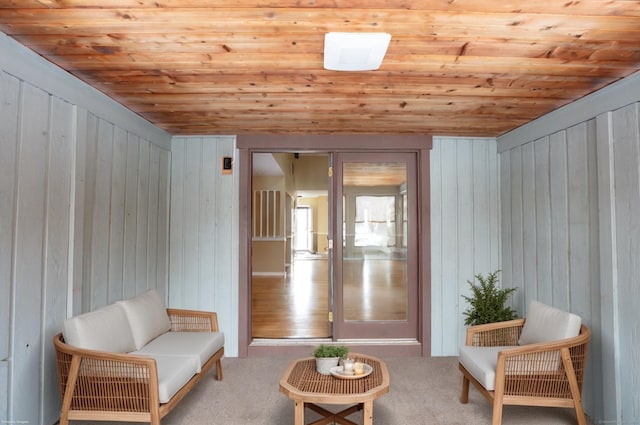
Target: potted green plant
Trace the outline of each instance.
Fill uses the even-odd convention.
[[[511,320],[516,317],[516,311],[505,304],[509,296],[517,290],[517,288],[499,288],[498,285],[499,280],[497,276],[500,271],[500,269],[489,274],[486,278],[480,274],[474,275],[480,284],[476,286],[473,282],[468,281],[471,288],[471,296],[462,295],[469,305],[468,309],[464,311],[465,321],[465,325],[476,325]]]
[[[345,358],[347,355],[349,350],[346,346],[322,344],[313,350],[313,355],[316,359],[316,368],[319,373],[329,375],[330,373],[330,369],[338,365],[341,358]]]

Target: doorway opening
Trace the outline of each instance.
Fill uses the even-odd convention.
[[[298,338],[357,338],[363,334],[370,338],[399,337],[417,340],[417,277],[415,232],[405,232],[402,227],[415,226],[415,181],[416,157],[412,154],[379,154],[318,153],[310,154],[273,153],[275,170],[265,175],[267,152],[254,155],[252,220],[254,224],[252,274],[252,338],[273,339]],[[334,171],[325,170],[335,160],[338,165]],[[336,250],[331,249],[329,241],[339,241]],[[328,223],[341,223],[339,228]]]
[[[312,211],[311,207],[307,206],[298,206],[295,210],[295,225],[296,227],[294,235],[295,247],[295,256],[304,256],[314,254],[313,247],[313,224],[311,215]]]
[[[367,137],[361,148],[345,149],[344,138],[282,137],[275,138],[257,136],[238,138],[239,159],[251,167],[240,175],[241,221],[252,225],[240,227],[240,330],[246,329],[248,333],[240,335],[240,355],[262,355],[291,349],[300,350],[323,341],[334,341],[357,345],[360,352],[375,346],[376,351],[404,355],[419,355],[428,343],[424,312],[429,313],[428,292],[423,291],[429,275],[423,265],[427,264],[428,251],[421,251],[420,247],[428,247],[428,214],[423,213],[428,193],[428,173],[428,150],[430,143],[419,137],[393,138]],[[277,167],[276,175],[260,175],[264,159]],[[309,141],[326,140],[326,151],[319,152],[308,147],[324,144]],[[255,228],[276,229],[274,234],[257,234]],[[276,191],[265,197],[264,191]]]
[[[328,193],[326,171],[329,153],[315,153],[301,154],[272,152],[253,154],[252,189],[254,193],[253,222],[281,222],[278,232],[267,237],[253,233],[252,239],[251,314],[252,339],[324,339],[332,337],[330,292],[330,267],[327,249]],[[277,210],[278,217],[269,217],[269,207],[261,204],[256,208],[256,201],[261,199],[257,194],[263,191],[274,191],[281,194],[279,199],[290,199],[289,205],[282,203],[282,211],[276,205],[271,208]],[[286,245],[289,240],[291,249]]]

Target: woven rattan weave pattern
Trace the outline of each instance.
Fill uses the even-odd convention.
[[[315,359],[311,357],[293,361],[285,372],[280,382],[280,390],[295,402],[295,425],[304,425],[304,411],[305,407],[327,417],[317,423],[325,423],[330,418],[341,424],[354,424],[345,417],[358,411],[363,410],[363,424],[371,425],[373,421],[373,401],[389,391],[389,374],[385,363],[374,357],[358,354],[350,354],[355,360],[370,365],[374,371],[369,375],[360,379],[347,380],[321,374],[316,371]],[[316,405],[316,403],[331,404],[356,404],[340,412],[334,413]]]

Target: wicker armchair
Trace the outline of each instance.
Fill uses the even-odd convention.
[[[158,370],[155,358],[83,349],[75,347],[65,343],[62,332],[54,337],[58,374],[62,401],[60,425],[66,425],[73,420],[145,422],[155,425],[160,425],[160,420],[174,408],[181,400],[215,364],[216,370],[216,379],[223,380],[221,359],[225,350],[221,348],[202,366],[201,372],[193,376],[167,403],[159,403]],[[217,313],[189,310],[167,309],[173,332],[218,332]]]
[[[581,396],[588,342],[590,338],[590,330],[581,324],[579,336],[554,341],[523,345],[517,345],[526,319],[518,319],[510,321],[474,326],[467,328],[466,345],[477,347],[493,347],[497,357],[494,388],[489,390],[460,362],[459,368],[463,375],[461,402],[467,404],[470,381],[478,389],[493,406],[492,425],[501,425],[503,405],[524,405],[575,408],[578,425],[586,425]]]

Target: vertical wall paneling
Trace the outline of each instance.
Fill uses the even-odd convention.
[[[442,306],[442,323],[432,323],[432,327],[455,323],[458,318],[458,308],[452,308],[461,304],[463,300],[459,300],[460,288],[458,269],[458,263],[459,259],[457,245],[459,239],[457,222],[458,208],[457,183],[443,190],[442,207],[444,211],[441,222],[442,230],[441,251],[442,257],[436,260],[441,262],[442,275],[437,279],[432,279],[432,285],[436,282],[441,285],[442,298],[438,300],[432,300],[432,302],[439,302]],[[441,147],[442,159],[442,182],[457,182],[456,149],[456,141],[448,143],[443,142]],[[441,343],[443,352],[449,351],[453,346],[457,346],[458,335],[457,326],[441,331],[442,339]]]
[[[591,207],[596,205],[591,200],[597,197],[597,188],[591,176],[596,174],[596,169],[590,157],[590,152],[595,144],[595,139],[593,135],[594,128],[592,123],[585,122],[567,129],[568,209],[568,254],[569,281],[567,286],[569,291],[569,305],[571,310],[582,317],[589,326],[594,322],[592,303],[595,294],[599,292],[598,283],[595,282],[598,271],[593,274],[592,264],[596,264],[597,252],[592,257],[594,247],[597,247],[597,210]],[[584,403],[593,406],[594,391],[586,391],[583,397]],[[594,383],[594,366],[587,370],[585,380],[588,385]],[[591,349],[599,347],[598,339],[594,338]],[[592,331],[594,335],[599,336],[595,327]]]
[[[523,183],[522,152],[522,148],[514,148],[510,153],[510,168],[511,192],[509,198],[511,201],[511,227],[520,229],[523,228]],[[511,255],[510,259],[511,267],[511,280],[510,287],[518,287],[519,289],[510,300],[510,304],[518,311],[522,311],[524,287],[523,285],[524,275],[524,261],[523,257],[524,239],[524,232],[511,232]]]
[[[158,198],[158,215],[157,232],[158,236],[157,245],[156,276],[156,288],[163,296],[166,299],[168,295],[169,273],[169,240],[170,192],[170,175],[171,153],[167,151],[161,150],[159,158]]]
[[[537,239],[536,216],[535,165],[534,144],[530,143],[522,147],[522,212],[523,234],[522,241],[523,257],[522,266],[523,268],[522,293],[515,296],[519,303],[516,304],[520,310],[532,300],[537,299],[537,275],[536,271],[537,263],[536,241]]]
[[[601,369],[602,393],[610,395],[601,400],[596,406],[597,417],[603,418],[607,421],[618,423],[622,422],[621,413],[620,362],[617,354],[620,349],[618,306],[618,276],[616,267],[617,263],[615,209],[615,203],[616,195],[615,190],[612,112],[599,115],[596,119],[596,134],[598,174],[597,178],[598,190],[598,203],[600,270],[599,276],[600,288],[599,299],[594,301],[600,308],[601,320],[594,330],[599,331],[601,351],[597,352],[592,351],[594,360]]]
[[[501,154],[501,161],[507,161],[502,171],[503,244],[510,246],[502,252],[505,271],[509,267],[510,285],[519,288],[520,295],[515,306],[519,314],[526,315],[526,307],[531,300],[538,300],[580,315],[587,324],[591,322],[594,311],[592,294],[599,291],[597,280],[592,277],[597,250],[597,189],[594,184],[595,162],[595,140],[593,123],[584,123],[513,148]],[[593,393],[587,390],[584,395],[584,401],[593,404]],[[594,382],[593,367],[587,371],[588,381]]]
[[[468,139],[457,139],[455,144],[456,152],[456,175],[457,197],[456,201],[458,214],[456,218],[457,222],[457,234],[458,232],[456,255],[459,258],[454,282],[456,290],[450,295],[455,296],[454,303],[445,305],[457,305],[455,315],[446,319],[457,322],[457,328],[455,334],[454,341],[448,343],[457,347],[465,334],[465,325],[460,319],[467,307],[467,303],[461,298],[461,294],[468,292],[467,280],[473,280],[473,276],[479,272],[487,274],[475,265],[476,255],[474,250],[476,233],[474,227],[474,215],[477,207],[481,216],[480,208],[481,204],[474,198],[476,183],[473,179],[474,163],[473,150],[472,145],[475,141]],[[455,311],[451,308],[452,314]]]
[[[213,300],[208,303],[210,307],[216,305],[216,282],[215,270],[217,224],[216,203],[218,186],[216,182],[216,176],[219,172],[217,157],[217,144],[211,143],[202,143],[200,160],[200,205],[198,222],[204,224],[200,227],[199,238],[200,255],[199,268],[199,300]],[[198,305],[198,308],[203,308],[203,305]],[[213,225],[204,225],[210,223]]]
[[[172,140],[171,175],[170,253],[169,304],[174,307],[203,309],[217,312],[221,329],[225,332],[225,350],[228,356],[237,356],[238,344],[238,282],[237,275],[238,259],[237,218],[238,214],[237,173],[221,175],[221,156],[235,156],[235,137],[214,137],[176,137]]]
[[[502,250],[501,255],[501,274],[503,287],[513,287],[512,265],[511,258],[512,241],[511,240],[512,218],[511,209],[512,211],[511,198],[512,187],[511,172],[511,155],[506,154],[502,154],[499,161],[500,167],[500,191],[501,231],[500,233],[502,242],[501,245]]]
[[[128,133],[127,138],[126,162],[124,197],[124,225],[122,255],[123,259],[123,291],[122,298],[128,298],[137,294],[137,286],[131,283],[136,281],[136,265],[138,260],[136,251],[137,243],[138,196],[138,182],[139,170],[140,137]]]
[[[19,128],[18,151],[18,166],[16,204],[14,261],[15,271],[13,287],[14,291],[13,366],[9,376],[12,387],[9,403],[10,415],[30,423],[39,423],[39,409],[33,407],[41,404],[39,391],[33,391],[40,386],[40,368],[32,365],[40,365],[42,337],[41,333],[43,294],[42,280],[44,272],[43,265],[46,190],[49,117],[49,97],[45,92],[23,83]],[[24,405],[23,400],[31,400],[31,406]]]
[[[82,275],[79,285],[80,292],[79,296],[82,300],[79,310],[74,300],[74,315],[91,310],[93,296],[93,284],[84,284],[92,282],[92,275],[93,253],[92,246],[94,214],[93,210],[96,200],[97,147],[99,118],[89,113],[82,109],[82,121],[78,119],[78,130],[86,130],[86,132],[80,133],[78,137],[83,139],[86,146],[84,158],[77,158],[77,166],[83,166],[85,175],[84,194],[84,203],[75,208],[80,212],[75,215],[83,217],[83,252],[76,251],[77,255],[73,270],[78,269],[80,271],[74,271],[74,275]]]
[[[550,169],[551,218],[552,230],[552,285],[553,305],[564,310],[569,310],[569,303],[568,236],[568,216],[567,171],[567,156],[566,133],[563,131],[550,136],[550,156],[551,160]]]
[[[536,296],[538,301],[551,305],[553,301],[552,261],[551,236],[552,231],[551,220],[551,214],[550,155],[549,137],[544,137],[532,142],[534,147],[535,185],[535,221],[536,237],[535,241],[536,275]]]
[[[9,392],[9,379],[8,375],[9,367],[9,360],[0,360],[0,383],[3,383],[0,386],[0,420],[9,422],[8,404]]]
[[[616,193],[615,204],[616,242],[618,279],[617,284],[617,302],[619,318],[620,350],[620,387],[626,390],[621,392],[621,415],[624,421],[640,422],[640,318],[638,314],[638,301],[640,297],[640,218],[640,104],[636,103],[613,112],[613,151],[615,168],[614,181]]]
[[[0,115],[7,124],[0,133],[0,253],[11,253],[14,236],[14,216],[16,164],[18,128],[20,85],[18,80],[0,71]],[[8,283],[12,280],[12,267],[11,256],[2,254],[0,258],[0,281],[8,284],[0,284],[0,361],[5,362],[9,356],[11,297],[11,287]],[[0,400],[0,407],[7,404]],[[7,381],[0,381],[1,385]],[[0,415],[1,421],[5,419]]]
[[[166,294],[168,262],[167,254],[168,238],[168,180],[170,153],[139,136],[128,133],[121,128],[88,113],[86,124],[80,125],[85,119],[79,119],[78,123],[86,139],[84,191],[81,195],[84,202],[85,219],[83,245],[90,247],[83,264],[86,284],[82,288],[84,295],[83,311],[91,310],[121,299],[130,297],[152,288]]]
[[[91,254],[91,262],[90,279],[92,283],[90,311],[109,303],[109,254],[112,176],[113,143],[114,125],[99,119],[96,149],[95,197],[92,209]]]
[[[586,122],[567,129],[568,207],[568,250],[570,254],[568,260],[569,276],[568,287],[570,300],[569,304],[574,312],[582,317],[591,317],[591,306],[590,265],[591,227],[590,200],[591,196],[597,196],[594,188],[590,187],[589,168],[587,127]]]
[[[240,165],[234,160],[233,166],[236,174],[220,175],[221,157],[228,157],[235,158],[235,144],[231,138],[222,138],[217,144],[217,164],[215,159],[212,169],[217,170],[214,174],[216,187],[215,210],[215,240],[219,241],[215,247],[215,252],[216,264],[220,264],[219,261],[226,261],[228,265],[215,267],[214,274],[215,289],[214,296],[214,310],[224,312],[225,323],[224,328],[230,341],[238,342],[238,321],[230,322],[231,318],[237,318],[239,313],[238,298],[238,229],[239,182],[236,176]],[[229,353],[237,354],[237,347],[230,347]]]
[[[184,210],[186,206],[184,194],[185,176],[186,142],[184,144],[184,138],[179,137],[173,139],[171,153],[172,159],[171,163],[170,184],[170,223],[169,252],[169,276],[168,297],[169,303],[173,306],[177,306],[182,304],[182,299],[181,294],[183,285],[182,283],[184,271],[184,248],[185,242],[184,221]]]
[[[57,373],[52,366],[55,353],[51,341],[54,335],[60,331],[60,324],[66,317],[67,290],[69,283],[69,275],[72,271],[69,257],[71,253],[69,240],[72,234],[73,216],[72,192],[74,188],[74,168],[75,130],[75,107],[59,98],[50,96],[51,105],[50,110],[47,169],[46,202],[43,213],[45,217],[44,272],[42,280],[43,300],[41,307],[42,315],[41,355],[40,364],[48,366],[41,369],[40,401],[41,400],[39,423],[44,423],[59,414],[58,404],[47,395],[59,394]]]
[[[589,325],[593,335],[590,350],[591,367],[586,370],[585,385],[589,388],[599,388],[600,391],[594,390],[585,392],[584,400],[586,404],[592,407],[595,417],[600,417],[603,410],[602,383],[603,372],[602,363],[602,320],[600,290],[601,283],[600,276],[601,265],[598,260],[600,255],[599,202],[599,193],[597,149],[597,129],[596,120],[592,119],[586,123],[587,150],[588,160],[589,210],[589,255],[590,260],[588,266],[589,270],[590,298],[586,301],[590,310],[589,319]]]
[[[144,292],[148,287],[148,237],[149,229],[148,225],[149,217],[149,191],[150,181],[149,177],[150,163],[150,154],[151,148],[149,142],[140,138],[139,145],[139,158],[137,188],[138,193],[137,200],[136,237],[136,277],[135,281],[136,293]]]
[[[431,155],[431,272],[432,276],[431,301],[431,335],[432,355],[456,355],[459,345],[464,341],[465,329],[463,312],[469,307],[461,296],[470,294],[467,281],[472,281],[477,273],[485,275],[500,268],[499,253],[499,223],[498,160],[495,141],[491,139],[445,138],[435,138]]]
[[[110,163],[111,167],[109,226],[109,237],[108,242],[109,246],[108,265],[108,294],[107,296],[108,304],[121,299],[124,288],[123,274],[124,264],[123,250],[124,236],[126,171],[127,137],[126,132],[118,128],[114,129],[111,159]]]
[[[82,282],[84,282],[84,264],[85,252],[84,248],[85,234],[85,219],[84,208],[87,191],[87,172],[86,168],[87,150],[87,141],[89,115],[86,109],[76,107],[75,147],[73,168],[74,172],[73,215],[73,237],[70,241],[72,248],[72,281],[68,289],[67,316],[71,316],[82,310],[83,298]]]
[[[592,331],[583,395],[586,410],[595,423],[639,423],[640,418],[640,317],[637,313],[637,301],[640,297],[640,241],[640,105],[639,101],[640,75],[617,84],[552,113],[498,139],[501,163],[505,164],[501,172],[503,261],[504,265],[516,263],[518,255],[524,255],[524,264],[536,264],[536,296],[542,301],[579,314]],[[527,200],[531,191],[525,186],[522,191],[523,203],[535,205],[535,263],[527,242],[529,221],[526,217],[521,225],[514,225],[513,190],[505,190],[512,182],[513,171],[506,171],[506,161],[510,167],[519,166],[512,161],[516,149],[521,153],[523,176],[530,174],[530,144],[533,144],[535,201]],[[504,247],[515,239],[514,233],[525,234],[525,250],[521,253]],[[610,106],[617,104],[617,108],[602,113],[602,103]],[[552,121],[557,130],[551,131],[544,124]],[[574,122],[577,115],[585,118],[575,124],[561,124]],[[629,104],[628,99],[635,96],[637,100]]]
[[[443,315],[444,307],[442,303],[443,292],[442,277],[443,273],[442,266],[442,262],[443,254],[442,250],[443,230],[442,222],[443,218],[443,206],[442,179],[442,143],[435,139],[433,145],[430,157],[430,171],[431,177],[430,181],[431,211],[431,270],[432,275],[431,284],[431,315],[430,319],[432,324],[431,339],[432,354],[444,352],[442,343],[443,341],[444,323]]]
[[[148,236],[146,244],[147,248],[147,255],[146,264],[147,270],[146,289],[156,288],[156,284],[158,277],[157,273],[158,251],[158,234],[159,217],[158,213],[148,213],[147,234]],[[148,212],[159,212],[159,198],[160,152],[159,149],[150,144],[149,167],[148,200]]]
[[[474,263],[473,270],[480,272],[485,276],[496,264],[499,257],[499,246],[495,241],[499,232],[498,193],[496,189],[498,180],[497,155],[495,151],[495,145],[491,143],[476,143],[471,140],[472,157],[473,161],[471,173],[473,207],[472,211],[473,247]]]
[[[203,162],[202,153],[202,138],[196,138],[186,142],[184,193],[185,201],[183,230],[184,234],[183,257],[183,273],[182,280],[179,284],[181,289],[181,298],[180,305],[191,308],[199,308],[199,280],[200,244],[200,201],[201,190],[200,185],[202,181],[200,176]]]
[[[7,254],[13,252],[14,240],[14,231],[15,183],[17,166],[19,105],[20,97],[20,81],[0,71],[0,116],[6,124],[0,132],[0,421],[9,421],[9,405],[8,401],[10,390],[9,374],[11,329],[13,321],[12,316],[12,286],[13,278],[12,255]]]
[[[169,135],[77,80],[0,34],[0,57],[13,58],[0,64],[0,283],[0,422],[51,425],[59,418],[60,400],[52,341],[67,316],[84,312],[136,293],[136,251],[141,243],[145,250],[143,267],[148,268],[141,288],[153,287],[166,292],[167,270],[169,198],[168,184],[170,168]],[[155,167],[140,175],[138,150],[143,137],[155,151],[148,157]],[[143,240],[137,241],[138,222],[152,225]],[[139,195],[138,178],[146,178],[152,190]],[[138,214],[138,197],[144,196],[146,218]],[[25,75],[37,81],[25,80]]]

